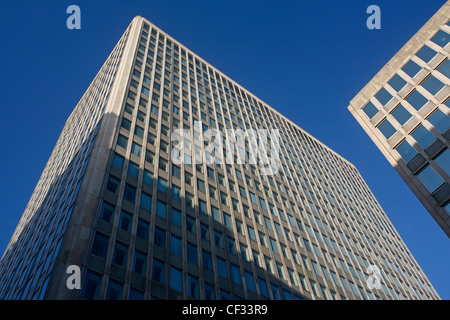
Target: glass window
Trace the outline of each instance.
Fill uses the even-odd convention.
[[[378,127],[377,127],[380,131],[385,137],[387,139],[388,139],[397,131],[387,119],[386,119],[382,121]]]
[[[153,174],[149,171],[144,169],[143,176],[143,182],[151,186],[153,185]]]
[[[106,295],[106,300],[120,300],[122,297],[122,290],[123,286],[122,284],[112,280],[109,281],[107,292]]]
[[[86,274],[86,276],[84,285],[82,293],[82,297],[89,300],[94,300],[98,299],[101,280],[101,275],[96,273],[89,270],[88,270]]]
[[[156,215],[162,217],[160,218],[166,219],[167,204],[159,200],[157,200],[156,209]]]
[[[127,263],[128,247],[128,246],[120,242],[116,242],[113,258],[113,263],[114,263],[120,266],[125,267],[126,263]]]
[[[226,261],[219,257],[216,257],[217,262],[217,266],[219,275],[225,278],[228,278],[227,268]]]
[[[256,291],[255,283],[254,281],[253,274],[247,271],[244,272],[245,276],[245,280],[247,287],[247,289],[252,291]]]
[[[181,227],[181,211],[175,208],[172,208],[171,213],[171,219],[172,223],[176,225]]]
[[[140,156],[142,151],[142,146],[134,142],[132,144],[131,152],[137,156]]]
[[[152,280],[160,283],[164,283],[165,275],[164,276],[165,266],[164,262],[160,261],[156,259],[153,259],[152,276]]]
[[[187,260],[192,262],[198,264],[198,257],[197,250],[197,246],[189,242],[188,241],[186,246],[187,256]]]
[[[124,193],[123,197],[124,199],[134,203],[136,195],[136,188],[133,186],[129,184],[126,184],[125,187]]]
[[[171,252],[177,255],[182,256],[182,247],[181,238],[178,237],[174,235],[171,235]]]
[[[378,111],[378,110],[373,103],[369,101],[362,109],[366,114],[369,118],[370,119],[371,119],[375,116]]]
[[[119,224],[119,227],[124,230],[130,232],[131,230],[132,218],[132,214],[129,213],[123,210],[121,212]]]
[[[121,170],[122,170],[124,162],[124,157],[116,153],[114,153],[112,164],[115,167]]]
[[[97,232],[95,236],[91,252],[95,255],[104,259],[106,258],[106,254],[108,246],[109,239],[107,236]]]
[[[411,136],[418,142],[420,146],[424,149],[427,147],[436,139],[434,135],[427,129],[422,125],[420,125],[417,129],[412,132]]]
[[[182,290],[182,271],[174,267],[171,267],[170,270],[170,287],[173,289],[181,292]]]
[[[260,289],[261,295],[267,298],[269,298],[268,288],[265,279],[258,277],[258,282]]]
[[[106,188],[109,191],[116,193],[119,185],[121,181],[113,176],[109,176],[109,177]]]
[[[420,110],[428,101],[421,93],[416,90],[412,93],[412,94],[407,97],[406,100],[409,104],[417,110]]]
[[[186,216],[186,231],[188,231],[194,234],[196,234],[196,229],[195,218],[191,217],[187,215]]]
[[[450,62],[448,59],[446,60],[436,69],[448,78],[450,79]]]
[[[215,230],[214,231],[214,244],[219,247],[222,248],[224,247],[223,236],[222,232]]]
[[[102,207],[101,218],[104,221],[112,223],[112,219],[114,214],[115,208],[114,206],[105,202],[104,202]]]
[[[442,170],[444,170],[447,175],[450,176],[450,153],[449,149],[445,149],[439,156],[435,158],[435,162],[440,166]]]
[[[132,288],[130,288],[129,295],[129,300],[144,300],[144,293],[142,291]]]
[[[173,164],[172,167],[172,176],[177,178],[180,179],[181,179],[181,171],[180,167],[177,166]]]
[[[442,47],[445,47],[447,43],[448,43],[450,39],[450,35],[444,31],[443,30],[439,30],[430,40],[436,44]]]
[[[422,83],[422,87],[423,87],[429,92],[434,95],[435,95],[444,87],[444,83],[443,83],[432,75],[431,75]]]
[[[382,105],[386,105],[392,98],[392,96],[385,88],[381,88],[375,96],[375,97]]]
[[[128,174],[134,177],[138,177],[139,171],[139,165],[131,161],[130,160],[128,170]]]
[[[149,195],[143,192],[141,193],[140,206],[144,209],[150,211],[151,211],[151,209],[152,197]]]
[[[429,47],[425,45],[416,53],[417,58],[418,57],[427,63],[437,54],[437,52]]]
[[[392,110],[392,116],[402,125],[404,125],[412,116],[406,109],[405,107],[400,104],[393,112]]]
[[[177,186],[173,184],[172,187],[172,198],[175,200],[181,200],[181,189]]]
[[[224,220],[225,226],[227,226],[229,228],[233,229],[232,220],[231,216],[228,214],[224,213]]]
[[[450,126],[450,117],[443,112],[439,109],[438,109],[430,116],[429,116],[427,120],[441,133],[444,133]]]
[[[124,118],[123,118],[121,123],[121,127],[127,130],[128,131],[129,131],[131,127],[131,123],[128,119]]]
[[[167,247],[166,246],[166,231],[158,227],[155,227],[154,240],[154,244],[163,248]]]
[[[158,190],[164,193],[167,193],[168,181],[161,177],[158,177],[158,187],[157,185]]]
[[[402,158],[406,163],[410,162],[418,153],[405,139],[402,143],[400,143],[396,149],[396,150]]]
[[[196,277],[189,274],[188,275],[188,296],[197,299],[199,298],[199,279]]]
[[[242,280],[240,272],[240,267],[232,263],[230,264],[231,268],[232,281],[238,284],[238,285],[242,285]]]
[[[204,285],[205,300],[215,300],[215,295],[214,286],[210,284],[205,282]]]
[[[212,261],[212,257],[211,253],[208,252],[204,250],[202,252],[203,268],[207,269],[212,271],[213,269]]]
[[[438,189],[444,182],[444,181],[430,165],[427,165],[422,171],[417,174],[417,176],[424,185],[431,193]]]
[[[149,232],[149,223],[141,218],[139,218],[138,221],[138,223],[136,235],[146,240],[148,240]]]
[[[402,77],[397,74],[395,76],[391,78],[391,79],[388,83],[394,90],[399,91],[405,86],[407,82]]]
[[[146,262],[147,258],[146,254],[140,251],[136,250],[135,251],[133,265],[133,271],[140,274],[145,274],[146,270]]]
[[[418,64],[411,60],[403,66],[402,70],[412,78],[422,69]]]

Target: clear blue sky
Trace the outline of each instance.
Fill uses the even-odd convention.
[[[1,110],[0,125],[1,135],[0,250],[2,254],[11,237],[67,118],[134,16],[144,16],[176,39],[350,161],[357,167],[403,239],[441,297],[450,300],[450,241],[347,110],[348,103],[376,73],[446,1],[440,0],[415,0],[269,1],[196,1],[16,1],[7,0],[0,4],[0,102]],[[366,25],[366,9],[371,3],[381,7],[381,30],[367,30]],[[66,8],[75,3],[81,8],[81,30],[68,30]]]

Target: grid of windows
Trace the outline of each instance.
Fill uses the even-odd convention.
[[[132,277],[138,277],[144,267],[151,271],[152,283],[134,281],[131,285],[134,293],[143,292],[145,297],[164,299],[178,297],[208,299],[214,298],[327,299],[358,299],[365,297],[372,299],[419,299],[436,297],[434,290],[423,274],[354,166],[293,124],[254,96],[146,21],[143,21],[123,112],[120,127],[111,156],[111,170],[105,180],[116,179],[115,193],[106,184],[103,199],[112,205],[131,213],[127,229],[103,235],[116,243],[117,252],[100,256],[91,249],[90,256],[115,266],[106,283],[119,283],[124,288],[126,269],[132,269]],[[174,164],[170,155],[173,144],[170,137],[174,130],[182,128],[194,133],[194,121],[200,121],[202,129],[215,128],[224,133],[226,129],[268,128],[280,130],[280,168],[276,176],[261,175],[257,165],[229,163],[209,165]],[[108,290],[96,291],[94,272],[102,273],[97,264],[87,265],[89,272],[85,278],[82,298],[108,297]],[[373,292],[366,287],[367,267],[372,264],[378,265],[383,272],[384,290]],[[140,218],[148,224],[149,232],[139,240],[131,237]],[[111,297],[126,298],[132,294],[116,288]],[[103,220],[110,231],[121,219]],[[186,161],[195,158],[195,149],[181,155]],[[379,97],[387,104],[391,98],[386,90]],[[345,288],[331,279],[342,278]],[[241,150],[248,155],[249,149],[246,143]]]
[[[108,100],[129,34],[130,29],[128,28],[87,90],[69,117],[41,176],[10,242],[0,262],[0,299],[43,299],[50,281],[63,240],[71,218],[72,212],[76,210],[76,201],[97,136]],[[92,273],[88,277],[88,284],[85,295],[97,295],[96,283],[98,276]],[[93,248],[100,255],[104,254],[103,239],[100,234],[95,239]],[[102,215],[105,220],[112,219],[113,206],[105,204]],[[124,158],[118,155],[114,160],[114,166],[119,168],[123,166]],[[123,125],[126,129],[129,124],[124,120]],[[113,180],[110,187],[114,186]]]
[[[370,136],[379,143],[379,147],[402,177],[411,187],[422,202],[447,234],[450,235],[450,216],[446,207],[450,201],[450,177],[443,161],[437,157],[450,147],[450,77],[450,64],[448,50],[448,43],[450,36],[450,28],[448,22],[447,4],[434,15],[439,23],[435,24],[427,23],[411,40],[409,45],[401,49],[394,58],[395,62],[384,67],[377,77],[366,86],[364,95],[359,94],[351,102],[349,108],[354,114],[360,113],[358,120]]]

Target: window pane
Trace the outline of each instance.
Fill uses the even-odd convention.
[[[430,165],[427,165],[421,172],[417,174],[418,177],[427,189],[431,192],[433,192],[441,186],[444,182],[444,181],[436,172]]]
[[[171,235],[171,252],[177,255],[182,256],[182,249],[181,238],[177,237],[178,236]]]
[[[411,95],[406,98],[406,101],[413,107],[417,110],[420,110],[428,101],[421,93],[416,90],[411,94]]]
[[[414,62],[414,61],[411,60],[403,66],[402,70],[412,78],[422,69],[419,65]]]
[[[89,300],[93,300],[98,299],[99,292],[101,280],[101,275],[98,274],[91,271],[87,271],[86,275],[86,279],[84,285],[82,295],[82,297]]]
[[[104,202],[103,205],[101,215],[101,219],[103,220],[111,223],[112,222],[112,218],[114,214],[114,210],[115,210],[114,206]]]
[[[373,118],[378,111],[378,110],[373,103],[369,101],[363,109],[362,109],[366,114],[369,118],[369,119]]]
[[[450,126],[450,117],[443,112],[439,109],[437,109],[428,119],[428,120],[440,133],[444,133]]]
[[[153,260],[153,265],[152,276],[152,280],[160,283],[164,283],[164,275],[165,267],[164,263],[158,260],[154,259]]]
[[[124,157],[116,153],[115,152],[113,159],[112,165],[117,168],[122,170],[124,162]]]
[[[242,285],[242,280],[240,272],[240,268],[236,265],[234,264],[230,264],[231,266],[232,281],[240,285]]]
[[[407,82],[402,77],[397,74],[387,83],[394,89],[394,90],[399,91],[405,86]]]
[[[392,116],[402,125],[403,125],[410,119],[412,115],[401,105],[400,105],[392,112]]]
[[[216,257],[217,262],[217,266],[219,275],[225,278],[228,278],[227,268],[226,263],[226,261],[218,257]]]
[[[421,50],[419,50],[416,54],[417,57],[428,63],[437,53],[436,51],[425,45],[424,45]]]
[[[383,105],[385,105],[391,100],[392,96],[385,88],[381,88],[375,96],[376,99]]]
[[[151,196],[143,192],[141,194],[140,206],[145,209],[149,211],[151,211],[151,206],[152,200]]]
[[[138,144],[134,142],[132,144],[131,152],[137,156],[140,156],[141,154],[142,149],[141,145]]]
[[[170,272],[170,287],[173,289],[181,292],[182,290],[182,274],[181,270],[177,269],[178,268],[171,267]]]
[[[422,125],[420,125],[411,135],[419,144],[421,147],[425,149],[427,147],[436,139],[434,135],[427,129]]]
[[[397,151],[404,161],[407,163],[413,159],[418,153],[405,139],[396,149]]]
[[[450,35],[444,31],[443,30],[439,30],[436,34],[436,35],[431,38],[430,40],[440,46],[443,47],[448,43],[450,39]]]
[[[109,238],[106,236],[102,234],[98,233],[96,233],[94,240],[94,241],[91,252],[95,255],[100,257],[104,259],[106,258],[106,253],[108,245]]]
[[[422,83],[422,87],[423,87],[429,92],[434,95],[436,95],[444,86],[444,85],[440,80],[436,78],[432,75],[431,75]]]
[[[445,60],[444,63],[443,63],[439,66],[437,70],[450,79],[450,62],[449,60]]]
[[[132,215],[131,214],[127,212],[122,210],[121,213],[119,224],[119,227],[124,230],[130,232],[131,230],[132,219]]]
[[[177,209],[173,208],[172,209],[172,213],[171,220],[172,218],[172,223],[181,227],[181,211]]]
[[[136,188],[128,184],[125,185],[124,196],[122,197],[127,200],[134,203],[136,195]]]
[[[437,158],[436,156],[435,162],[440,166],[442,170],[444,170],[447,175],[450,176],[450,153],[449,149],[445,149],[445,151],[441,153]]]
[[[388,139],[397,131],[387,119],[386,119],[381,122],[381,123],[378,127],[378,128],[383,135]]]
[[[160,218],[166,219],[166,214],[167,204],[159,200],[157,201],[156,210],[156,215],[162,217]]]
[[[134,177],[137,177],[139,172],[139,166],[133,162],[130,161],[129,164],[128,170],[128,174]]]

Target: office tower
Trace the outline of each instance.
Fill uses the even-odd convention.
[[[449,43],[450,37],[450,3],[447,2],[400,50],[351,101],[348,108],[359,123],[429,212],[446,234],[450,237],[450,153],[449,148],[450,128],[450,79]]]
[[[142,17],[136,16],[69,119],[0,264],[0,299],[335,299],[439,299],[438,295],[400,237],[354,166],[205,61]],[[264,129],[268,129],[266,156],[276,162],[265,163],[263,154],[252,160],[251,128],[257,131],[258,148],[264,141]],[[213,158],[229,160],[198,163],[196,155],[204,155],[209,147],[225,140],[225,144],[211,153]],[[190,148],[180,148],[174,133],[184,128],[182,135],[196,138]],[[71,266],[79,266],[81,276],[81,289],[69,289],[77,282],[72,278]],[[230,142],[228,132],[237,132],[248,133]],[[212,128],[217,129],[215,137],[206,138]],[[378,269],[383,277],[375,282]]]

